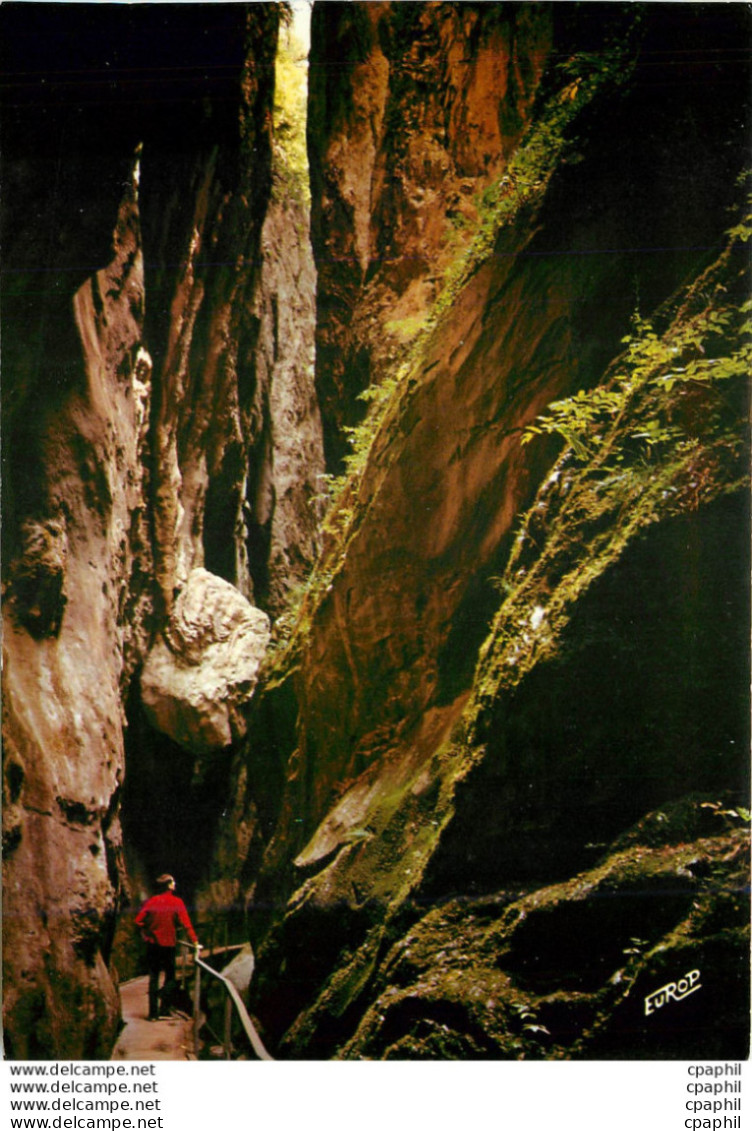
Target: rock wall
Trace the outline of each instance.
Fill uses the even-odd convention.
[[[348,450],[342,427],[353,425],[365,412],[355,398],[369,385],[382,381],[400,360],[435,298],[443,273],[478,221],[479,194],[503,169],[528,120],[551,44],[552,20],[548,5],[520,5],[382,2],[350,5],[320,4],[313,9],[309,126],[313,204],[312,219],[318,275],[317,326],[317,380],[329,464],[336,468]]]
[[[153,644],[163,646],[178,594],[197,572],[274,608],[299,578],[315,548],[313,496],[321,460],[320,426],[311,386],[313,264],[299,230],[306,217],[284,198],[267,214],[272,185],[272,111],[278,8],[265,5],[214,5],[210,10],[179,6],[3,7],[3,68],[9,92],[3,104],[3,336],[4,788],[4,1032],[8,1056],[107,1056],[119,1021],[112,952],[117,913],[152,864],[133,814],[124,856],[120,816],[141,769],[136,746],[143,737],[157,741],[141,710],[138,677]],[[167,740],[161,780],[192,775],[191,753]],[[229,741],[243,731],[240,716],[221,733]],[[160,860],[176,848],[166,842],[154,849]],[[297,448],[288,436],[291,419],[300,432]],[[128,969],[127,946],[115,964]]]
[[[206,566],[253,598],[245,540],[245,485],[250,448],[261,441],[267,388],[258,388],[255,349],[260,327],[253,303],[259,282],[261,229],[271,188],[271,111],[277,20],[273,8],[263,5],[232,20],[229,9],[223,9],[227,46],[215,45],[216,98],[207,98],[208,121],[198,114],[196,135],[189,138],[187,128],[159,138],[145,183],[152,189],[152,205],[143,231],[151,249],[146,287],[153,298],[147,309],[147,335],[155,342],[154,363],[159,375],[159,394],[154,403],[154,512],[157,578],[165,613],[169,615],[175,595],[194,568]],[[190,185],[189,207],[182,193]],[[202,31],[206,18],[196,17]],[[206,523],[215,537],[206,536]]]
[[[160,395],[154,411],[157,574],[166,611],[192,569],[203,566],[236,586],[245,596],[277,615],[287,591],[300,581],[316,550],[316,513],[310,502],[320,489],[317,477],[322,464],[320,426],[313,385],[313,311],[315,276],[307,235],[308,207],[284,186],[284,149],[272,149],[272,110],[278,15],[273,5],[251,6],[253,55],[239,61],[235,76],[243,95],[228,142],[220,146],[228,126],[211,121],[190,141],[181,135],[159,147],[152,165],[153,204],[145,234],[154,250],[147,284],[153,299],[147,309],[147,333],[160,347],[153,356],[160,375]],[[247,32],[228,29],[227,57],[241,49]],[[192,185],[192,209],[185,208],[181,185]],[[278,188],[270,201],[273,176]]]
[[[254,354],[256,367],[255,440],[248,461],[248,479],[245,491],[245,519],[248,572],[252,578],[256,599],[274,618],[284,613],[292,593],[305,582],[318,552],[324,465],[322,429],[314,382],[316,281],[309,232],[309,207],[291,180],[282,148],[276,145],[273,170],[274,188],[262,231],[260,280],[253,304],[260,330]],[[216,547],[222,535],[217,531],[207,543]]]
[[[33,509],[9,507],[9,522],[22,520],[21,552],[10,560],[4,603],[4,916],[3,937],[6,1052],[17,1057],[105,1055],[116,1031],[119,1005],[107,968],[118,898],[124,880],[118,811],[124,768],[122,695],[148,637],[151,606],[145,582],[151,567],[145,504],[144,438],[148,415],[150,363],[142,348],[143,264],[139,233],[135,175],[120,204],[110,258],[69,296],[68,317],[55,352],[29,359],[30,377],[36,380],[13,439],[23,447],[5,453],[17,473],[27,466],[29,477],[37,480]],[[20,394],[17,370],[4,376]],[[54,383],[61,370],[68,378],[62,389]]]
[[[313,241],[320,280],[315,300],[306,208],[272,139],[276,5],[2,6],[3,68],[13,95],[3,106],[4,1034],[9,1057],[106,1057],[118,1023],[116,974],[131,969],[130,937],[115,932],[118,911],[167,866],[202,911],[221,911],[257,949],[251,1004],[279,1056],[634,1056],[635,1004],[676,959],[703,967],[714,999],[744,1001],[748,920],[741,873],[748,834],[743,792],[748,736],[748,526],[744,320],[749,217],[730,216],[747,150],[748,72],[737,48],[750,37],[742,6],[321,3],[314,7],[309,128]],[[577,435],[557,464],[561,437],[521,438],[549,402],[581,392],[580,409],[602,428],[623,370],[640,363],[644,381],[594,455]],[[648,1054],[742,1058],[747,1020],[733,1006],[713,1019],[700,1009],[682,1034],[642,1028],[637,1046]],[[330,470],[341,467],[366,385],[376,397],[351,471],[319,528],[323,458],[314,364]],[[254,602],[276,618],[272,649],[259,669],[267,622]],[[574,954],[571,938],[603,940]]]
[[[390,948],[430,900],[552,879],[586,864],[604,763],[589,758],[617,741],[610,729],[558,749],[556,719],[528,734],[548,697],[571,723],[563,704],[579,694],[577,680],[558,685],[552,668],[530,677],[529,709],[512,718],[508,697],[491,687],[488,730],[459,746],[482,672],[478,660],[500,598],[492,578],[502,577],[524,514],[556,455],[550,440],[522,446],[522,432],[550,401],[597,385],[620,354],[635,311],[652,316],[706,266],[721,244],[744,155],[743,129],[726,96],[745,81],[730,49],[745,17],[736,9],[721,20],[694,9],[691,20],[662,11],[634,26],[626,8],[568,12],[550,27],[552,68],[543,74],[529,132],[507,157],[491,239],[455,281],[428,333],[409,357],[366,455],[363,473],[348,482],[327,521],[323,553],[290,646],[267,671],[245,755],[235,763],[233,795],[238,833],[223,830],[210,889],[229,902],[247,900],[251,937],[260,945],[254,1002],[270,1041],[291,1056],[368,1055],[393,1043],[347,1045],[386,973]],[[331,185],[356,185],[370,161],[364,137],[380,117],[364,115],[358,100],[384,85],[387,6],[326,7],[317,34],[351,64],[333,70],[325,101],[314,85],[312,138],[324,117],[343,138],[355,130],[350,169],[345,144],[331,145],[314,179],[314,235],[320,271],[319,334],[347,321],[366,272],[355,255],[357,225],[342,222],[346,299],[327,291],[326,261],[335,258],[324,216],[367,215],[365,190],[343,205]],[[646,749],[625,767],[597,828],[600,851],[649,807],[684,790],[739,793],[746,725],[730,707],[722,727],[729,743],[718,763],[691,726],[695,751],[689,759],[676,721],[699,685],[712,686],[713,674],[703,667],[645,716],[669,727],[654,767]],[[746,700],[745,645],[710,610],[691,603],[672,610],[671,625],[690,620],[718,637],[740,700]],[[646,668],[630,668],[637,714],[647,707],[637,686],[660,687],[660,671],[680,661],[669,628],[660,648],[645,639]],[[425,124],[411,101],[392,105],[392,121],[404,148]],[[721,463],[711,474],[708,497],[684,500],[689,511],[732,489],[740,470]],[[319,344],[318,365],[334,373],[348,352],[348,336],[338,332]],[[626,717],[613,701],[617,686],[602,688],[597,647],[585,663],[614,726]],[[563,117],[567,141],[553,171],[536,161],[552,147]],[[735,617],[746,624],[741,576],[713,559],[739,600]],[[586,641],[602,617],[583,601],[580,628]],[[684,545],[667,537],[663,550],[681,576]],[[723,81],[705,61],[710,40],[724,53]],[[703,516],[692,527],[691,540],[712,541],[713,522]],[[414,6],[410,16],[445,18],[446,5]],[[568,676],[579,670],[575,643],[560,661]],[[427,108],[446,93],[436,81],[422,91]],[[624,782],[632,772],[651,781],[632,795]],[[532,850],[540,825],[549,853],[544,861]],[[231,886],[223,864],[234,856],[243,861]],[[587,578],[597,566],[587,554],[579,566]],[[615,538],[619,527],[613,517],[600,519]],[[723,529],[747,529],[741,500],[741,518]],[[431,1006],[414,1008],[430,1028]],[[542,782],[529,818],[526,798]],[[613,605],[627,598],[614,580]],[[663,587],[647,582],[658,605]],[[537,605],[524,613],[538,627]],[[737,939],[732,981],[740,971]],[[365,57],[366,73],[350,82]]]

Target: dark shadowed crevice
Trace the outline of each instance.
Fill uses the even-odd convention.
[[[228,753],[220,752],[199,763],[192,754],[150,727],[143,714],[135,685],[128,706],[128,727],[126,731],[126,772],[123,786],[121,817],[129,873],[151,884],[161,872],[168,871],[178,879],[181,893],[189,902],[206,869],[213,842],[214,831],[221,807],[216,798],[223,796],[228,764]]]

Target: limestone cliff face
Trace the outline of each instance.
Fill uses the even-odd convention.
[[[273,169],[274,186],[261,235],[261,270],[253,307],[259,330],[255,348],[256,392],[251,413],[253,447],[249,454],[244,517],[248,567],[257,601],[276,618],[286,609],[291,592],[305,582],[318,552],[324,458],[321,419],[314,385],[315,273],[309,235],[309,209],[290,182],[283,151],[276,146]],[[217,530],[212,546],[222,538]]]
[[[329,462],[336,467],[347,449],[341,427],[353,424],[364,414],[356,395],[388,375],[423,322],[447,266],[477,222],[480,193],[501,171],[526,125],[551,44],[552,14],[546,5],[379,3],[349,5],[321,4],[313,9],[309,133],[313,195],[313,230],[318,272],[317,377]]]
[[[145,519],[144,440],[149,408],[150,364],[142,348],[143,272],[135,176],[120,205],[110,258],[71,295],[57,353],[30,358],[30,377],[36,379],[17,426],[16,438],[34,448],[9,453],[15,470],[25,467],[38,486],[31,508],[18,504],[9,521],[23,520],[20,552],[11,560],[5,596],[4,653],[4,994],[6,1047],[16,1056],[102,1055],[116,1032],[118,1005],[107,964],[123,871],[118,810],[124,767],[122,695],[148,636],[151,606],[144,582],[150,571],[149,539]],[[55,371],[69,374],[68,387],[55,389]],[[54,403],[36,408],[52,385]]]
[[[744,465],[703,457],[687,479],[684,456],[655,479],[665,491],[646,513],[625,497],[610,516],[595,507],[580,568],[585,578],[603,575],[603,605],[586,601],[549,666],[544,653],[513,696],[499,673],[519,662],[511,644],[487,682],[481,650],[499,604],[498,579],[512,592],[522,579],[505,575],[521,516],[530,505],[534,547],[545,545],[548,530],[538,492],[556,453],[549,440],[522,446],[521,434],[549,402],[601,383],[623,351],[637,301],[641,315],[692,303],[680,287],[700,274],[721,244],[745,143],[719,84],[712,99],[701,81],[706,36],[732,44],[735,20],[682,25],[682,68],[672,54],[678,26],[666,12],[635,29],[625,8],[614,24],[581,15],[545,25],[559,69],[546,70],[528,132],[508,152],[479,244],[445,280],[427,330],[391,376],[392,392],[366,453],[324,525],[324,550],[290,645],[268,669],[245,757],[235,764],[232,794],[237,832],[224,831],[207,896],[248,899],[250,932],[260,944],[254,1002],[269,1035],[289,1055],[431,1055],[439,1047],[418,1039],[439,1021],[467,1034],[465,990],[432,1006],[426,980],[390,980],[398,941],[430,900],[495,891],[489,916],[512,897],[500,888],[558,880],[587,865],[650,807],[699,788],[712,805],[725,790],[739,790],[746,725],[734,709],[724,713],[722,757],[707,748],[688,708],[697,687],[716,687],[709,650],[653,707],[662,672],[681,662],[672,628],[658,648],[647,630],[672,588],[648,581],[644,643],[637,663],[626,625],[614,658],[614,680],[603,680],[609,608],[630,607],[630,572],[642,551],[621,552],[651,522],[668,524],[644,553],[679,578],[684,545],[715,544],[716,522],[726,532],[745,529],[743,494],[719,517],[710,505],[740,484]],[[332,146],[314,178],[314,233],[320,270],[319,334],[348,323],[367,270],[355,254],[369,214],[359,174],[379,164],[363,138],[378,136],[379,114],[364,114],[358,100],[374,89],[385,99],[386,5],[325,9],[318,28],[353,63],[337,69],[326,102],[326,121],[355,134],[352,169],[344,142]],[[670,624],[704,623],[728,658],[737,697],[745,701],[745,646],[719,608],[699,605],[691,593],[671,607]],[[391,994],[405,986],[404,1029],[357,1028],[377,993]],[[560,579],[549,577],[539,600],[523,607],[503,639],[535,640]],[[328,233],[346,230],[342,292],[327,292]],[[335,374],[350,340],[338,331],[319,343],[319,364]],[[406,103],[391,106],[402,147],[411,148],[413,89]],[[741,574],[711,553],[699,576],[721,570],[731,591],[742,595]],[[741,295],[738,259],[719,270],[717,294]],[[645,405],[628,417],[635,436],[661,427]],[[618,730],[643,715],[646,721],[628,752],[617,744]],[[701,444],[715,409],[698,408],[692,435]],[[586,687],[584,668],[593,680],[582,737],[576,707]],[[620,748],[620,771],[608,789],[608,751]],[[739,977],[742,936],[737,933],[728,993]],[[445,18],[445,5],[415,6],[412,16]],[[623,539],[618,518],[632,509],[642,517]],[[682,921],[680,910],[651,945],[661,946]],[[742,81],[730,54],[722,88]],[[221,861],[244,859],[231,887]],[[516,1055],[512,1039],[495,1043],[493,1055]],[[428,115],[437,95],[430,83],[422,92]],[[668,519],[698,510],[680,530]],[[362,59],[369,61],[358,84],[349,82]],[[446,959],[443,938],[433,946],[436,963]],[[637,701],[619,697],[626,679]],[[683,176],[689,162],[703,183]],[[611,555],[596,556],[603,535]],[[733,622],[746,623],[742,599]],[[475,1055],[463,1035],[455,1047]],[[671,60],[662,78],[655,59]],[[330,219],[358,214],[359,224]]]
[[[252,9],[253,55],[241,60],[236,77],[242,94],[235,134],[223,151],[221,128],[212,122],[191,142],[166,143],[155,156],[151,177],[154,198],[146,229],[154,254],[147,283],[154,300],[147,308],[147,334],[161,347],[155,351],[160,393],[154,412],[156,571],[165,612],[193,569],[204,567],[235,585],[246,596],[277,616],[289,590],[301,581],[315,557],[317,518],[314,500],[323,463],[321,429],[313,384],[313,348],[315,275],[308,237],[308,207],[285,187],[283,149],[272,152],[271,126],[277,17],[273,4]],[[182,184],[192,185],[191,210],[182,199]],[[230,31],[234,51],[244,37]]]
[[[251,605],[233,585],[198,567],[192,571],[173,606],[173,613],[165,630],[150,651],[140,677],[142,706],[151,724],[179,745],[199,756],[227,747],[245,735],[244,706],[253,694],[258,670],[269,640],[269,620],[265,613]]]
[[[186,633],[184,586],[197,573],[273,607],[298,580],[315,547],[315,514],[309,504],[321,464],[320,426],[311,387],[313,266],[305,243],[295,234],[295,256],[288,256],[291,221],[305,223],[284,200],[267,216],[272,180],[271,117],[278,11],[275,5],[223,5],[211,11],[157,6],[58,9],[53,5],[2,13],[5,82],[3,117],[4,233],[3,333],[4,743],[4,1033],[9,1056],[107,1056],[119,1021],[111,956],[117,911],[140,876],[142,844],[137,834],[127,852],[135,876],[125,876],[120,809],[139,768],[131,735],[151,732],[140,708],[138,674],[153,645],[165,646],[174,607]],[[179,775],[191,752],[174,745],[161,768],[163,780]],[[247,699],[252,682],[246,670],[228,680]],[[243,729],[239,717],[220,732],[228,742]],[[300,430],[297,448],[288,433],[291,419]],[[236,710],[213,700],[211,710]]]
[[[170,613],[175,595],[194,568],[205,567],[237,586],[246,597],[254,598],[246,543],[247,471],[251,447],[261,444],[270,382],[258,384],[255,352],[260,322],[254,306],[259,280],[261,231],[271,186],[271,105],[277,17],[266,4],[227,28],[228,50],[221,55],[233,96],[226,108],[220,98],[208,122],[200,122],[196,137],[189,140],[182,131],[173,139],[166,136],[155,154],[149,180],[153,187],[152,209],[144,222],[145,238],[153,249],[146,286],[154,297],[147,310],[147,334],[155,341],[154,362],[159,375],[159,395],[154,404],[154,511],[157,579],[165,612]],[[243,54],[243,43],[252,34],[253,53]],[[186,184],[192,189],[187,204],[183,195]]]
[[[737,177],[747,156],[747,11],[740,6],[323,3],[314,6],[309,131],[316,288],[305,204],[272,137],[277,5],[3,5],[3,71],[13,95],[3,105],[4,1035],[10,1057],[107,1057],[117,1026],[116,976],[131,969],[129,933],[115,921],[152,875],[168,866],[201,912],[219,912],[255,945],[251,1005],[275,1054],[288,1057],[745,1056],[748,911],[744,886],[748,817],[742,787],[749,744],[747,320],[749,213],[739,213]],[[684,970],[702,969],[709,990],[682,1029],[647,1025],[639,1005],[652,988]],[[314,367],[331,472],[347,460],[348,476],[333,486],[325,471]]]

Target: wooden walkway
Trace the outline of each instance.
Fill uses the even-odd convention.
[[[148,1006],[148,977],[144,976],[122,983],[120,987],[121,1008],[124,1024],[111,1055],[111,1060],[172,1060],[183,1061],[195,1059],[193,1052],[192,1022],[190,1018],[177,1017],[151,1022],[147,1020]]]

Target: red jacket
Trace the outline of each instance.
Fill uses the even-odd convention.
[[[135,923],[140,928],[145,941],[165,947],[175,947],[177,943],[177,924],[183,925],[192,943],[197,943],[197,938],[183,901],[172,892],[168,890],[152,897],[145,902],[135,919]]]

